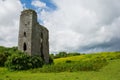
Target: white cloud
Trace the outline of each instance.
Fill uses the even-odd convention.
[[[33,0],[31,4],[36,7],[42,8],[46,8],[46,4],[45,3],[38,0]]]
[[[41,11],[38,15],[39,17],[38,21],[39,20],[43,21],[44,26],[45,26],[49,29],[50,37],[50,51],[52,52],[65,51],[78,51],[82,52],[101,51],[109,51],[120,50],[120,38],[119,34],[120,34],[119,28],[120,30],[120,4],[119,6],[120,0],[91,0],[93,1],[87,0],[52,0],[54,4],[55,4],[57,8],[53,11],[47,9],[49,9],[46,3],[37,0],[33,0],[32,5],[39,9],[41,8],[41,10],[37,10],[38,12]],[[0,45],[7,46],[13,46],[17,45],[18,34],[19,24],[19,19],[20,11],[22,10],[22,6],[19,0],[0,0]]]
[[[0,45],[4,46],[8,46],[8,47],[17,45],[18,34],[19,24],[19,16],[22,9],[22,6],[19,0],[0,0]]]
[[[53,2],[57,7],[57,8],[55,11],[51,12],[44,10],[43,9],[39,16],[43,22],[44,25],[49,29],[50,35],[50,49],[52,52],[61,51],[81,51],[85,52],[94,51],[109,51],[120,50],[120,48],[118,46],[120,43],[116,43],[115,40],[120,40],[120,35],[119,37],[120,31],[119,32],[120,24],[120,4],[119,6],[120,0],[91,0],[93,1],[87,0],[52,0]]]

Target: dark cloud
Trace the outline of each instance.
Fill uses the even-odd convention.
[[[83,52],[95,52],[108,51],[120,51],[120,38],[114,38],[108,42],[104,42],[100,44],[95,43],[97,44],[95,45],[91,45],[85,46],[81,48],[78,49],[78,51]]]

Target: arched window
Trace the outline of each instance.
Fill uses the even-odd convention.
[[[24,43],[23,48],[24,52],[25,51],[27,50],[27,46],[26,43]]]
[[[26,37],[26,32],[24,32],[24,37]]]

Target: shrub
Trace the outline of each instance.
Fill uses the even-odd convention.
[[[53,59],[50,55],[49,60],[49,64],[53,64]]]
[[[53,57],[56,58],[67,57],[67,53],[65,52],[60,52]]]
[[[58,58],[62,58],[67,57],[80,55],[80,53],[72,52],[73,53],[62,52],[57,53],[59,54],[53,55],[55,54],[50,54],[51,57],[55,59]]]
[[[0,66],[4,66],[4,64],[7,59],[7,58],[4,54],[0,54]]]
[[[9,54],[10,53],[4,52],[6,53],[0,53],[0,66],[3,67],[6,61]]]
[[[50,56],[53,60],[55,56],[54,54],[50,54]]]
[[[75,56],[80,55],[80,53],[74,52],[72,53],[68,53],[67,56]]]
[[[69,60],[64,61],[67,63],[71,63],[73,61]]]
[[[29,69],[34,68],[42,67],[43,63],[43,59],[42,61],[41,57],[37,56],[29,56],[25,54],[15,54],[13,55],[8,57],[8,59],[5,64],[6,67],[11,70],[25,70]]]

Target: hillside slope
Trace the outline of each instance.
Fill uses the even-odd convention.
[[[78,55],[76,56],[67,57],[63,58],[65,57],[56,59],[54,61],[55,65],[57,63],[62,63],[68,60],[75,61],[82,61],[98,58],[96,59],[101,59],[112,60],[118,58],[120,59],[120,52],[99,52],[99,53],[85,54]]]
[[[31,70],[27,71],[11,72],[8,71],[4,68],[0,68],[0,80],[120,80],[120,59],[116,59],[116,60],[109,61],[109,64],[101,69],[102,70],[95,72],[97,71],[88,71],[74,72],[70,72],[54,73],[45,73],[35,72],[31,72]]]

